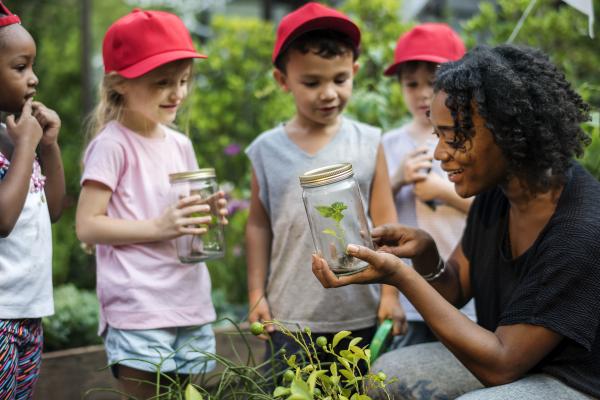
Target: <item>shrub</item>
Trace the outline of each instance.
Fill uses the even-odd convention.
[[[101,343],[101,341],[97,334],[99,313],[98,308],[98,301],[94,292],[87,290],[78,289],[72,284],[56,287],[54,291],[55,312],[52,316],[43,318],[44,341],[45,341],[44,351],[50,351]]]

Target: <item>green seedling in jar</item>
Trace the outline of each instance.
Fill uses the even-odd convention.
[[[211,211],[207,212],[194,212],[189,214],[188,216],[193,218],[206,217],[210,216],[210,221],[207,223],[197,224],[197,227],[206,229],[206,233],[202,235],[192,235],[190,246],[192,255],[199,256],[204,255],[210,248],[215,246],[217,239],[213,236],[217,234],[211,229],[218,224],[218,217]],[[201,190],[192,190],[189,195],[197,195],[202,198],[201,203],[210,205],[212,211],[215,206],[217,197],[208,191],[199,189]]]
[[[316,206],[317,211],[325,218],[333,220],[335,227],[334,229],[328,228],[323,230],[322,233],[333,237],[336,239],[344,253],[344,254],[340,259],[340,264],[345,265],[349,258],[346,251],[347,244],[345,231],[341,223],[344,217],[343,211],[348,208],[343,202],[335,202],[328,206]],[[333,258],[336,258],[336,250],[334,245],[330,250]]]
[[[198,224],[199,229],[200,228],[204,228],[208,230],[211,226],[214,226],[217,222],[217,218],[216,216],[211,214],[211,219],[209,223],[207,224]],[[190,217],[196,218],[199,217],[203,217],[208,216],[208,214],[199,212],[194,212],[190,214]]]

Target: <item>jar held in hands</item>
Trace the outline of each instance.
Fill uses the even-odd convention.
[[[211,222],[202,226],[208,231],[201,235],[183,235],[176,238],[177,255],[182,263],[195,263],[206,260],[220,258],[224,256],[224,234],[219,212],[219,199],[215,171],[212,167],[198,170],[171,174],[169,176],[175,200],[194,195],[201,196],[200,204],[206,204],[210,206],[210,210]],[[199,217],[205,215],[200,213],[192,213],[191,217]]]
[[[346,250],[347,244],[358,244],[373,249],[373,245],[359,187],[353,175],[352,165],[348,163],[342,163],[327,166],[309,171],[300,176],[300,183],[303,189],[302,195],[316,252],[324,258],[333,272],[338,275],[353,274],[367,267],[367,263],[347,254]]]

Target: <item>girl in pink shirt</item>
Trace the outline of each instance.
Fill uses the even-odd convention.
[[[199,352],[215,352],[214,336],[210,324],[215,318],[210,292],[210,277],[204,264],[183,264],[178,260],[173,239],[184,234],[203,234],[207,228],[201,226],[210,222],[211,216],[192,216],[207,213],[210,207],[199,203],[199,196],[186,197],[173,204],[170,193],[169,174],[199,169],[191,141],[184,135],[166,126],[174,121],[181,103],[187,96],[193,58],[205,58],[195,50],[189,33],[178,16],[165,12],[136,10],[113,23],[106,33],[103,45],[105,73],[101,90],[101,99],[96,111],[96,134],[86,150],[76,222],[77,235],[84,243],[96,245],[97,289],[100,305],[100,333],[104,338],[108,359],[125,392],[139,398],[147,398],[156,394],[155,383],[158,363],[161,371],[188,374],[203,372],[212,367]],[[224,193],[219,193],[222,216],[226,215]]]

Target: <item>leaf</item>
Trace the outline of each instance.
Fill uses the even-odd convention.
[[[332,213],[332,217],[335,221],[339,223],[344,217],[343,212],[347,207],[344,203],[338,202],[336,202],[332,204],[331,209]]]
[[[288,398],[288,400],[313,400],[312,394],[310,392],[308,384],[299,378],[295,378],[292,382],[291,387],[290,385],[291,394]]]
[[[350,370],[351,368],[350,364],[347,359],[338,356],[337,358],[340,363],[347,369]]]
[[[363,349],[357,346],[350,346],[350,349],[355,355],[356,356],[362,359],[365,359],[366,357],[364,352]]]
[[[322,233],[329,235],[330,235],[337,238],[338,237],[337,232],[336,232],[332,229],[327,228],[322,231]]]
[[[289,395],[291,391],[290,388],[282,387],[283,386],[279,386],[274,390],[273,395],[274,397],[278,397],[285,396]]]
[[[344,203],[340,202],[334,202],[331,206],[332,210],[339,212],[343,211],[347,209],[347,207]]]
[[[332,210],[330,207],[324,206],[316,206],[317,211],[324,217],[326,218],[330,218],[332,214]]]
[[[341,350],[339,354],[340,356],[349,362],[355,363],[357,357],[356,356],[354,353],[348,350]]]
[[[323,370],[316,370],[311,373],[307,381],[311,394],[314,391],[316,385],[316,382],[318,377],[323,375],[327,372]]]
[[[352,346],[354,346],[359,343],[362,339],[362,337],[357,337],[355,338],[354,338],[350,341],[349,348]]]
[[[192,384],[188,384],[186,387],[184,395],[185,396],[185,400],[203,400],[203,396],[200,393]]]
[[[292,368],[296,368],[297,367],[296,362],[296,354],[295,354],[291,356],[287,359],[287,362],[288,366]]]
[[[334,337],[332,341],[332,348],[335,348],[340,341],[351,334],[351,331],[347,331],[345,330],[337,333]]]
[[[355,381],[356,383],[356,378],[352,372],[348,370],[340,370],[341,375],[342,375],[347,379],[348,383],[353,384]]]
[[[330,366],[331,376],[334,377],[338,375],[337,366],[337,364],[336,363],[332,363]]]

